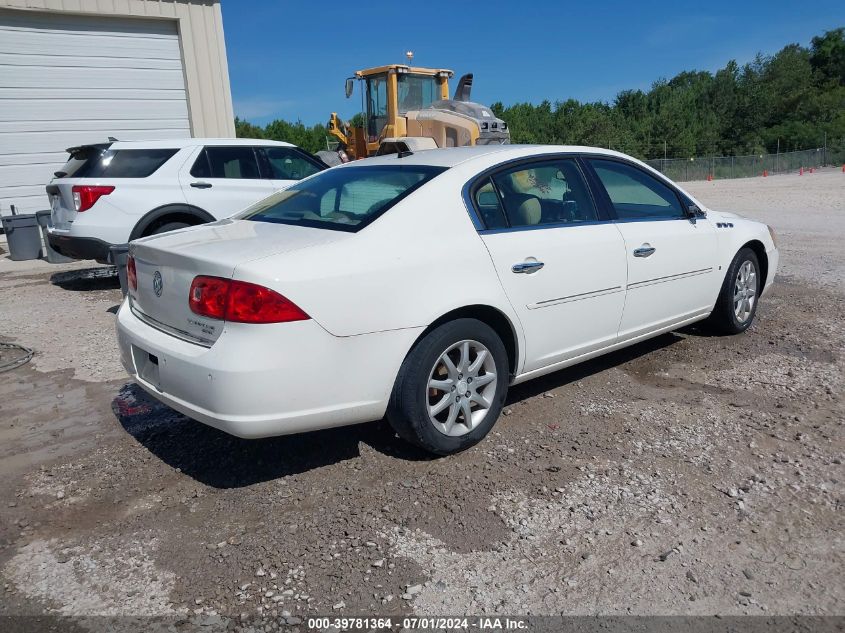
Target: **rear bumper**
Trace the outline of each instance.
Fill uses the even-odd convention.
[[[59,233],[52,230],[48,230],[48,240],[51,247],[65,257],[82,260],[87,260],[91,259],[101,261],[107,260],[111,244],[99,239],[90,237],[82,237]]]
[[[406,353],[422,329],[400,330],[348,337],[334,337],[312,320],[268,325],[228,324],[213,346],[209,348],[178,339],[138,320],[125,300],[118,313],[117,330],[122,364],[138,385],[157,399],[189,417],[238,437],[255,438],[295,433],[370,421],[383,417],[396,375]]]

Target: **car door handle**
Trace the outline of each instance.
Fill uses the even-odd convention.
[[[196,188],[204,189],[211,188],[212,184],[207,182],[203,182],[199,181],[201,182],[194,182],[190,183],[190,186]]]
[[[524,273],[529,274],[537,271],[542,268],[543,268],[544,264],[543,262],[535,261],[525,261],[520,263],[514,264],[511,269],[513,273]]]
[[[648,244],[645,244],[640,247],[634,250],[633,253],[634,257],[642,258],[646,258],[652,255],[656,250],[656,248],[652,247]]]

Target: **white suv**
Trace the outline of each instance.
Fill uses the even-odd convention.
[[[195,139],[150,141],[118,141],[70,148],[68,161],[46,188],[52,210],[52,227],[48,231],[50,245],[63,255],[77,259],[95,259],[105,263],[111,245],[122,244],[134,239],[227,217],[300,179],[327,168],[321,160],[290,144],[276,141],[248,139]]]

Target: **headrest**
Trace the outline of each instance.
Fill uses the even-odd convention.
[[[520,225],[535,225],[540,223],[542,216],[542,210],[540,202],[536,197],[530,197],[523,201],[517,208],[517,218]]]

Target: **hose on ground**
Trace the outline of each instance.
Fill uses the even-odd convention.
[[[0,342],[0,373],[12,370],[24,365],[32,359],[34,352],[32,349],[19,345],[11,343],[4,343]],[[23,354],[15,358],[7,359],[6,350],[17,350]]]

